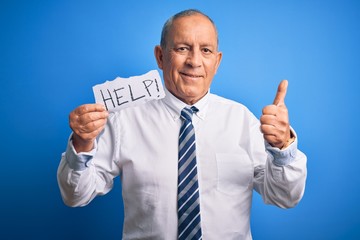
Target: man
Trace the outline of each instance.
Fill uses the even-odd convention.
[[[158,66],[163,72],[166,95],[164,99],[151,101],[135,107],[127,108],[109,115],[103,106],[98,104],[86,104],[75,109],[70,115],[70,125],[73,131],[66,151],[63,155],[58,172],[58,180],[64,202],[70,206],[84,206],[98,195],[105,194],[112,189],[113,178],[120,175],[122,186],[125,212],[124,217],[123,239],[251,239],[250,222],[250,212],[253,189],[260,193],[265,203],[287,208],[295,206],[300,200],[304,192],[306,175],[306,156],[297,149],[297,136],[289,126],[288,113],[284,101],[288,81],[281,81],[273,104],[265,107],[260,121],[243,105],[209,93],[211,82],[220,64],[222,53],[218,51],[218,43],[216,27],[210,18],[197,10],[188,10],[179,13],[168,20],[163,27],[161,45],[155,47],[155,55]]]

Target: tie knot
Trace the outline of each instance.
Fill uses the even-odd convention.
[[[193,106],[190,108],[186,107],[182,109],[181,113],[181,117],[185,120],[192,121],[192,119],[193,113],[197,113],[195,112],[200,111],[194,106]]]

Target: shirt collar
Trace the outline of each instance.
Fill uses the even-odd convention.
[[[171,116],[174,120],[175,121],[180,118],[181,111],[185,106],[191,107],[177,98],[166,89],[166,86],[164,89],[165,93],[165,97],[161,100],[164,102],[167,109]],[[208,105],[208,101],[210,92],[210,88],[209,90],[206,94],[206,95],[193,105],[194,106],[199,110],[196,114],[199,118],[203,120],[205,117],[207,111]]]

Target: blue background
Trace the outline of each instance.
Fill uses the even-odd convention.
[[[306,191],[303,199],[296,208],[285,210],[263,204],[258,194],[254,195],[251,224],[254,239],[360,239],[359,171],[360,161],[358,150],[359,123],[360,39],[360,3],[356,1],[253,1],[249,0],[233,1],[77,1],[64,0],[60,1],[32,1],[2,0],[0,4],[0,91],[1,109],[0,224],[0,239],[121,239],[123,211],[119,178],[115,180],[115,187],[108,195],[97,198],[85,208],[70,208],[65,206],[61,199],[56,178],[56,171],[70,132],[68,125],[68,114],[76,106],[94,101],[91,86],[117,77],[126,77],[142,74],[157,67],[153,54],[153,47],[159,43],[161,28],[166,19],[178,11],[189,8],[198,8],[212,17],[218,27],[223,60],[212,86],[212,92],[243,103],[259,117],[264,106],[272,103],[280,79],[289,79],[289,87],[286,102],[290,112],[290,122],[299,135],[299,148],[308,155],[308,175]]]

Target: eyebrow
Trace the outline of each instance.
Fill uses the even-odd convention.
[[[173,44],[172,44],[174,47],[180,45],[192,46],[194,45],[186,41],[180,41],[178,42],[173,42]],[[200,45],[199,43],[200,47],[212,47],[216,49],[217,48],[216,43],[212,44],[213,43],[200,43]]]

